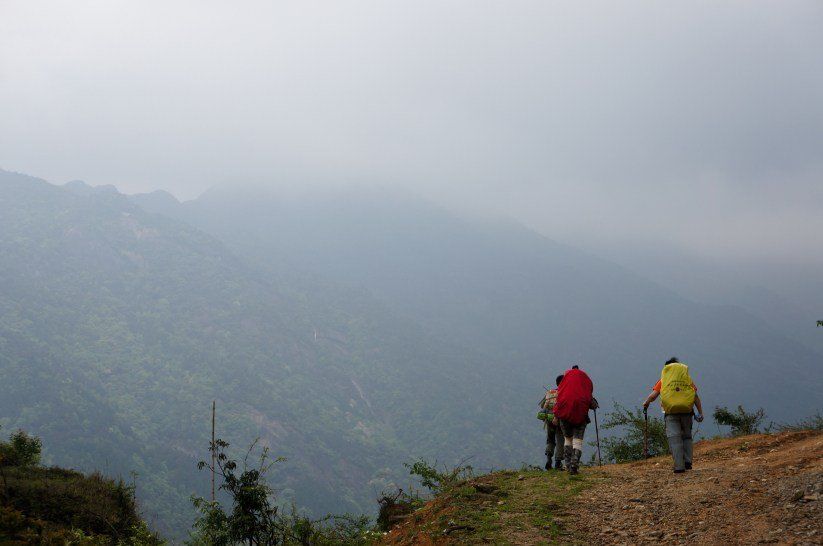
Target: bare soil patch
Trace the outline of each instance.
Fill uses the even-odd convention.
[[[668,544],[823,544],[823,511],[820,500],[823,489],[823,433],[809,431],[705,441],[696,444],[694,469],[684,474],[673,474],[670,456],[635,463],[607,466],[592,472],[607,478],[580,495],[570,509],[571,517],[568,522],[576,537],[593,544],[638,544],[662,542]]]

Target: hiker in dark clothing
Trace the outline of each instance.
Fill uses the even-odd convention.
[[[678,361],[677,357],[673,357],[665,363],[660,379],[654,386],[651,392],[643,404],[644,410],[656,399],[661,395],[661,405],[664,411],[665,429],[669,446],[674,462],[674,473],[681,473],[692,468],[693,458],[692,418],[702,423],[703,418],[702,403],[697,393],[697,389],[689,374],[688,366]],[[694,415],[694,407],[698,413]]]
[[[573,366],[570,370],[566,371],[563,380],[559,386],[557,401],[554,408],[555,417],[559,419],[559,424],[564,436],[564,456],[566,468],[570,474],[577,474],[582,453],[585,428],[590,421],[588,414],[589,410],[598,408],[598,404],[593,395],[593,384],[588,375],[577,366]]]
[[[547,438],[545,452],[547,460],[545,464],[546,471],[552,469],[552,456],[554,456],[554,468],[558,470],[563,470],[564,444],[564,437],[557,418],[553,415],[553,409],[556,402],[558,389],[554,388],[549,390],[543,400],[542,409],[547,413],[545,421],[545,426],[547,433]],[[564,376],[559,374],[556,379],[556,385],[559,386]]]

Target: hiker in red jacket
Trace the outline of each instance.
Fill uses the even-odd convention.
[[[576,365],[566,371],[558,389],[557,400],[554,407],[554,416],[558,418],[565,442],[564,449],[565,464],[568,471],[572,475],[577,474],[582,453],[584,433],[586,426],[590,421],[588,414],[589,410],[598,408],[598,404],[593,395],[593,385],[589,376]]]

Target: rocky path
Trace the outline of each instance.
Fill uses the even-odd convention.
[[[823,434],[816,432],[796,432],[774,435],[761,435],[699,443],[695,447],[695,469],[679,476],[672,473],[670,458],[664,457],[636,463],[606,466],[588,474],[599,483],[579,495],[564,519],[566,528],[575,537],[592,544],[635,544],[654,543],[677,544],[823,544],[823,511],[820,499],[823,488]]]

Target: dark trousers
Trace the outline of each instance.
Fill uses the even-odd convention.
[[[560,427],[547,422],[547,439],[545,453],[548,462],[551,462],[553,456],[555,462],[563,461],[564,456],[564,437]]]

